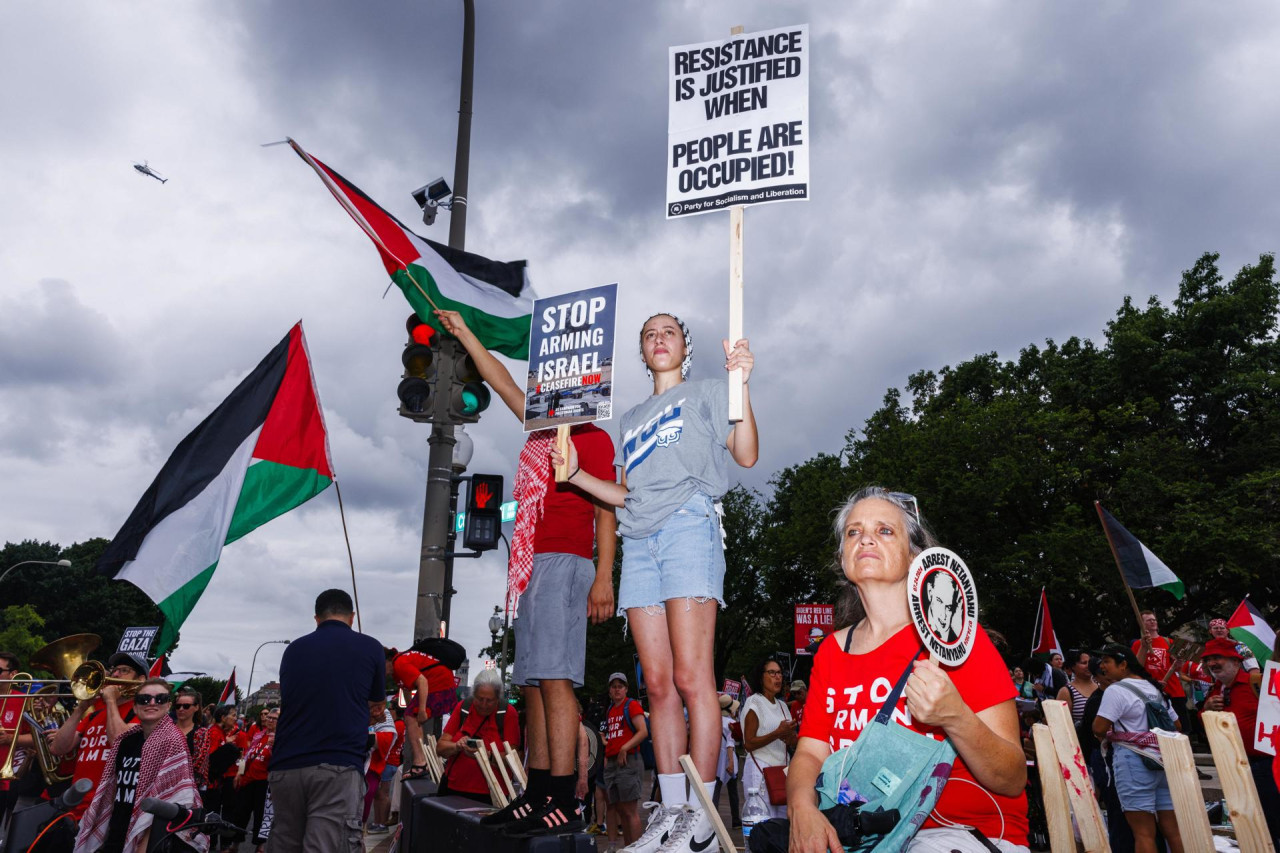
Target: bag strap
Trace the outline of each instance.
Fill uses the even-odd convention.
[[[919,656],[926,648],[922,640],[918,650],[912,655],[900,677],[875,718],[875,723],[888,724],[908,679],[913,669],[914,663]]]

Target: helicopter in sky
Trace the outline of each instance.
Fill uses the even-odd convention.
[[[134,163],[133,168],[141,174],[149,176],[161,182],[162,184],[167,182],[167,179],[162,177],[148,165],[148,164],[145,160],[142,164]]]

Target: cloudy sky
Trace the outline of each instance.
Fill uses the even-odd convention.
[[[526,258],[542,295],[620,282],[619,350],[615,397],[625,407],[649,393],[630,340],[644,318],[662,309],[680,313],[696,335],[695,375],[716,376],[726,323],[727,215],[664,220],[667,46],[718,39],[739,23],[749,31],[809,23],[812,201],[755,207],[746,214],[746,328],[758,361],[751,392],[761,426],[761,462],[741,479],[764,490],[772,473],[822,450],[832,452],[910,372],[1073,334],[1097,338],[1123,296],[1172,298],[1180,274],[1205,250],[1221,251],[1228,272],[1277,247],[1280,9],[1271,4],[1068,3],[483,2],[479,3],[468,249],[500,259]],[[371,244],[289,149],[258,147],[289,134],[408,223],[421,221],[408,191],[453,169],[461,24],[458,2],[4,3],[0,13],[0,270],[0,513],[4,539],[71,542],[114,533],[176,444],[300,318],[304,319],[350,525],[366,633],[403,646],[411,631],[429,430],[395,414],[406,306],[397,292],[381,299],[387,281]],[[221,674],[238,664],[243,685],[257,644],[308,632],[314,593],[350,581],[333,490],[228,548],[209,591],[185,626],[175,667]],[[501,598],[506,566],[494,555],[457,564],[453,633],[473,654],[488,641],[486,618]],[[474,429],[476,470],[513,476],[521,430],[498,405]],[[281,646],[261,653],[255,682],[274,676]],[[164,186],[130,168],[143,159],[170,180]],[[425,234],[447,240],[447,213]]]

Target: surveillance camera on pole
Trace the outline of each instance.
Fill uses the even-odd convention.
[[[440,177],[419,188],[415,189],[411,194],[418,205],[422,210],[424,224],[429,226],[433,224],[439,208],[450,209],[451,203],[446,200],[452,195],[452,191],[444,178]]]

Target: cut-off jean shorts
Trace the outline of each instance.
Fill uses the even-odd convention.
[[[723,607],[723,588],[725,565],[720,519],[714,501],[706,495],[696,494],[669,516],[658,531],[644,537],[624,537],[622,566],[618,600],[618,614],[625,616],[628,609],[643,608],[653,613],[664,612],[665,603],[675,599],[714,600]]]

